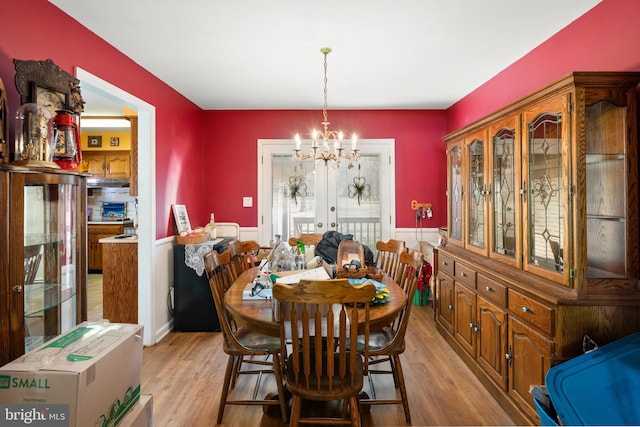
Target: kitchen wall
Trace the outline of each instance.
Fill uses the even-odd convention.
[[[102,202],[122,202],[127,204],[127,217],[133,220],[135,216],[135,198],[129,194],[129,188],[124,187],[112,188],[105,187],[103,188],[93,188],[88,190],[87,204],[88,210],[87,216],[91,210],[93,215],[88,219],[92,221],[100,221],[102,213]]]

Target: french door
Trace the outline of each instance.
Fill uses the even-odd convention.
[[[302,233],[324,233],[333,229],[344,234],[352,234],[354,239],[375,250],[375,241],[392,238],[395,221],[395,201],[394,197],[395,179],[393,159],[394,151],[394,139],[379,140],[364,140],[360,142],[360,161],[349,167],[349,161],[343,158],[338,168],[330,162],[306,160],[301,162],[293,161],[294,140],[259,140],[258,176],[260,193],[258,199],[259,221],[258,237],[261,243],[269,242],[278,233],[284,240]],[[303,148],[309,146],[311,142],[307,141]]]

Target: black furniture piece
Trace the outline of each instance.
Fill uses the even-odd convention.
[[[185,263],[185,245],[174,245],[174,330],[182,332],[200,332],[221,331],[212,295],[206,274],[198,275],[196,271]],[[224,251],[232,238],[225,238],[214,244],[213,248],[220,253]]]

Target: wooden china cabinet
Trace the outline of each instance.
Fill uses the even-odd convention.
[[[585,335],[602,345],[640,330],[638,155],[636,96],[640,73],[575,72],[568,75],[466,127],[446,136],[448,164],[448,244],[437,248],[435,317],[437,328],[490,391],[518,422],[539,423],[528,387],[543,384],[549,367],[582,354]]]
[[[20,167],[0,164],[0,241],[2,255],[0,262],[0,364],[5,364],[37,346],[64,332],[86,318],[86,279],[87,275],[86,242],[86,177],[79,173],[56,169]]]

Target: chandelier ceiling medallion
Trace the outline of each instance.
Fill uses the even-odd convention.
[[[346,152],[343,146],[343,135],[342,131],[335,131],[329,130],[327,94],[327,55],[331,52],[331,48],[326,47],[320,49],[324,57],[324,96],[323,119],[322,123],[323,127],[322,131],[313,130],[311,150],[308,154],[302,154],[301,149],[301,140],[298,134],[294,135],[296,144],[294,160],[301,161],[307,159],[311,159],[315,161],[322,160],[328,165],[335,168],[339,167],[341,158],[349,160],[348,168],[353,167],[353,162],[359,162],[359,151],[357,147],[357,135],[354,133],[351,140],[351,151]],[[330,142],[334,149],[330,150]],[[322,147],[318,144],[322,141]]]

